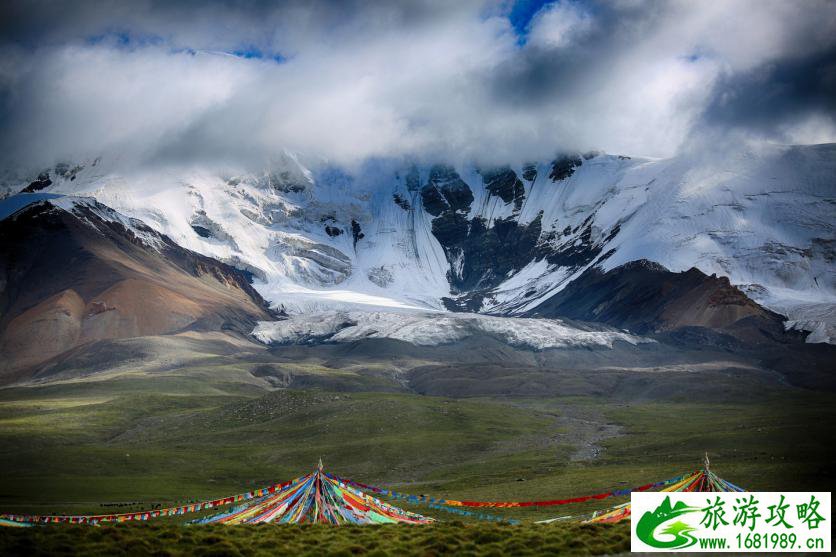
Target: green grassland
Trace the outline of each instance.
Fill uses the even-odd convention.
[[[174,389],[163,381],[129,381],[123,385],[110,381],[0,390],[0,464],[0,506],[9,511],[93,512],[101,502],[128,501],[159,503],[217,497],[292,478],[311,470],[321,456],[328,470],[342,476],[403,491],[452,498],[487,499],[540,499],[584,494],[668,478],[698,468],[704,450],[711,454],[715,469],[729,480],[752,489],[786,489],[823,488],[821,481],[833,481],[830,463],[834,408],[832,396],[795,390],[735,404],[606,401],[597,398],[535,399],[456,399],[396,393],[279,390],[243,394],[236,388],[225,394],[196,392],[187,384]],[[575,447],[561,440],[560,416],[579,408],[598,410],[605,420],[620,426],[622,434],[602,441],[604,450],[596,460],[572,462]],[[519,518],[541,518],[556,511],[529,511]]]
[[[139,524],[95,528],[72,526],[60,528],[16,529],[0,534],[0,554],[13,556],[66,555],[156,555],[163,556],[196,555],[225,557],[267,555],[381,555],[415,555],[428,556],[445,554],[483,556],[561,554],[584,555],[615,554],[629,551],[629,529],[627,525],[589,525],[567,524],[556,526],[529,525],[519,526],[480,524],[447,523],[422,527],[389,525],[372,527],[352,526],[337,528],[319,525],[279,525],[178,527],[173,525]]]
[[[117,376],[106,381],[83,380],[0,390],[0,510],[7,512],[66,513],[122,512],[237,493],[310,472],[321,456],[328,472],[406,493],[458,499],[495,500],[551,499],[607,491],[669,478],[699,468],[705,450],[711,455],[713,469],[726,479],[752,490],[832,490],[834,395],[784,386],[760,390],[734,402],[662,398],[637,400],[597,396],[458,398],[418,395],[411,392],[279,389],[273,391],[228,374],[190,374],[181,369],[177,374]],[[613,528],[529,524],[535,520],[586,513],[627,500],[622,498],[561,507],[498,510],[492,514],[524,522],[518,527],[483,524],[425,507],[394,503],[449,523],[427,528],[366,528],[333,532],[326,528],[262,527],[221,529],[168,523],[88,529],[55,527],[27,530],[0,529],[0,554],[119,553],[179,554],[200,551],[234,555],[360,552],[502,554],[554,549],[581,554],[627,551],[628,530],[624,526]],[[617,433],[589,440],[568,438],[566,416],[593,417],[587,429],[615,428]],[[601,448],[594,456],[577,459],[578,451],[589,442]]]

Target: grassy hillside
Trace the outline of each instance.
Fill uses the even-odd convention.
[[[238,351],[217,355],[160,338],[119,343],[138,357],[120,359],[117,366],[95,359],[112,353],[107,343],[53,368],[52,382],[0,389],[0,511],[48,514],[127,512],[238,493],[310,472],[321,456],[328,472],[410,494],[473,500],[539,500],[595,493],[666,479],[698,468],[706,450],[720,476],[751,490],[831,489],[835,395],[788,386],[775,372],[721,359],[723,354],[667,364],[668,352],[659,347],[620,367],[595,367],[596,353],[528,354],[544,361],[515,364],[516,354],[503,363],[465,362],[477,347],[459,347],[459,362],[446,363],[452,347],[434,354],[383,344],[339,348]],[[0,555],[92,554],[245,555],[272,554],[436,554],[493,555],[537,553],[600,554],[628,551],[628,525],[584,527],[576,523],[532,524],[534,520],[586,513],[623,502],[624,497],[567,506],[492,510],[492,515],[521,520],[521,526],[495,525],[394,499],[393,504],[445,521],[431,527],[373,527],[340,529],[303,526],[202,527],[182,525],[183,519],[103,527],[0,528]]]
[[[752,489],[822,489],[832,484],[831,451],[824,439],[832,438],[834,411],[833,397],[799,390],[764,394],[739,403],[645,401],[638,403],[587,397],[483,399],[457,399],[396,393],[279,390],[271,392],[214,383],[195,390],[188,380],[131,379],[0,390],[0,508],[6,511],[101,512],[103,503],[137,502],[118,509],[137,510],[151,504],[216,497],[295,477],[312,469],[321,456],[329,471],[366,483],[391,487],[404,492],[454,498],[490,500],[541,499],[584,494],[661,480],[699,467],[704,450],[710,453],[716,470],[729,480]],[[504,511],[502,515],[527,520],[588,511],[603,506],[601,502],[571,507]],[[573,415],[586,424],[589,435],[574,436]],[[574,458],[588,444],[596,445],[591,457]],[[607,427],[614,432],[600,438],[593,434]],[[415,509],[433,516],[436,511]]]
[[[0,555],[73,555],[81,553],[87,555],[196,555],[213,556],[264,555],[340,555],[399,556],[448,554],[470,556],[563,554],[582,555],[616,554],[629,551],[629,528],[625,525],[537,525],[515,526],[486,524],[472,525],[455,523],[419,527],[389,526],[364,527],[352,526],[341,527],[280,525],[182,527],[173,525],[143,524],[112,526],[99,528],[77,527],[0,530]]]

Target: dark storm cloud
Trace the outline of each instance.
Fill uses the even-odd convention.
[[[823,0],[795,3],[767,0],[713,2],[629,0],[613,2],[577,1],[354,1],[212,2],[147,0],[132,2],[4,2],[0,8],[0,160],[4,166],[48,164],[56,160],[110,153],[137,163],[218,160],[256,163],[286,147],[345,164],[377,156],[457,154],[462,157],[514,160],[547,156],[560,149],[596,149],[640,155],[670,155],[696,134],[740,134],[760,139],[803,142],[835,140],[833,70],[836,4]]]
[[[836,111],[836,47],[832,46],[801,57],[796,57],[770,62],[746,72],[722,76],[716,83],[712,100],[704,112],[705,125],[731,127],[756,131],[763,135],[779,137],[794,123],[818,118],[824,124],[829,119],[832,124]]]
[[[289,46],[306,43],[305,39],[320,40],[327,34],[338,37],[345,32],[362,28],[372,30],[384,27],[421,26],[455,12],[470,9],[482,3],[468,0],[452,3],[422,0],[405,0],[398,2],[374,0],[138,0],[123,2],[96,0],[13,0],[0,5],[0,34],[5,40],[31,46],[94,38],[110,33],[135,41],[154,39],[165,41],[175,47],[199,49],[227,49],[249,44],[267,50],[278,45]]]
[[[585,30],[566,40],[572,42],[569,48],[537,36],[513,59],[505,61],[490,83],[492,93],[497,102],[506,102],[522,105],[539,105],[553,99],[555,94],[566,98],[588,86],[588,80],[593,79],[612,56],[620,50],[625,50],[645,33],[652,30],[653,25],[660,12],[646,9],[639,4],[626,6],[618,10],[614,4],[585,2],[587,3],[565,3],[559,20],[565,21],[575,14],[575,21],[588,21]],[[538,17],[542,18],[549,14],[548,9]],[[539,23],[535,13],[534,24]]]
[[[549,114],[560,110],[560,106],[585,107],[592,121],[601,110],[608,115],[628,114],[643,102],[631,102],[615,111],[608,110],[607,96],[613,104],[637,91],[652,94],[654,81],[667,89],[665,74],[684,85],[695,76],[694,87],[683,86],[674,108],[669,113],[662,107],[660,112],[687,119],[686,130],[751,132],[773,140],[835,140],[836,88],[836,6],[833,2],[805,3],[806,9],[773,3],[729,2],[713,8],[701,3],[652,2],[558,2],[531,21],[545,32],[534,34],[527,47],[501,64],[486,82],[495,104],[533,108]],[[811,119],[818,125],[818,137],[804,138],[805,131],[811,131]],[[601,90],[616,94],[599,96]],[[653,98],[646,102],[658,106]]]

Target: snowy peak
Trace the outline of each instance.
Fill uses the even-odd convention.
[[[168,240],[138,219],[128,217],[100,203],[91,197],[80,197],[46,193],[30,193],[26,192],[0,201],[0,221],[7,218],[14,222],[19,215],[31,213],[30,206],[41,206],[46,211],[64,211],[71,214],[92,228],[105,235],[109,229],[118,229],[120,233],[139,245],[159,251],[164,248]]]
[[[639,258],[654,261],[676,273],[695,267],[705,274],[723,276],[767,308],[789,316],[794,326],[818,329],[812,340],[832,338],[836,290],[834,263],[836,145],[740,147],[736,151],[688,154],[665,160],[648,160],[594,153],[564,155],[548,161],[519,165],[423,165],[397,160],[374,160],[351,173],[321,164],[310,170],[298,157],[284,153],[264,173],[173,168],[122,173],[107,169],[104,161],[49,170],[17,186],[46,194],[88,196],[142,221],[180,245],[247,271],[255,278],[255,288],[276,307],[291,313],[384,308],[449,309],[516,316],[533,310],[594,267],[607,271]]]

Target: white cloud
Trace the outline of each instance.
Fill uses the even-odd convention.
[[[593,23],[592,16],[575,3],[564,0],[546,6],[535,15],[530,25],[528,43],[534,45],[548,47],[563,47],[569,45],[577,38],[582,36],[591,30]]]
[[[700,124],[702,114],[723,93],[715,88],[729,78],[787,59],[803,58],[834,43],[835,4],[811,0],[802,11],[784,2],[645,2],[641,0],[593,6],[562,1],[547,6],[530,21],[528,41],[522,45],[501,8],[493,4],[454,2],[331,8],[331,4],[292,4],[276,9],[217,8],[190,12],[160,4],[143,11],[86,12],[38,16],[34,40],[0,43],[0,146],[4,164],[43,164],[110,153],[141,164],[153,160],[206,159],[260,163],[285,147],[348,165],[375,156],[417,155],[508,160],[546,157],[561,149],[600,149],[619,153],[660,156],[672,154]],[[821,118],[805,114],[793,121],[776,123],[775,129],[789,137],[834,140],[833,116],[825,110]],[[233,50],[245,44],[271,55],[278,52],[288,56],[286,63],[184,50],[184,46]],[[87,40],[99,29],[126,28],[127,46],[115,39]]]

